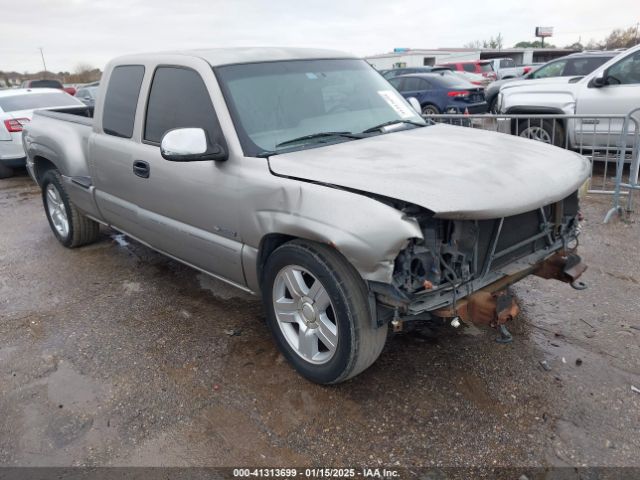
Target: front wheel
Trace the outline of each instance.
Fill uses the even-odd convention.
[[[263,298],[267,314],[267,323],[278,346],[284,356],[301,375],[315,383],[326,384],[342,382],[364,371],[378,358],[385,344],[387,333],[387,327],[375,328],[372,323],[365,284],[353,267],[334,249],[327,246],[310,242],[292,241],[276,249],[266,261],[263,287]]]
[[[439,109],[435,106],[430,104],[426,104],[422,109],[422,114],[425,115],[436,115],[440,113]]]
[[[42,196],[46,214],[51,228],[59,242],[66,247],[75,248],[95,241],[99,235],[99,224],[81,214],[68,196],[63,186],[60,174],[57,170],[48,170],[44,176],[42,183]]]
[[[494,114],[496,114],[500,113],[498,111],[497,104],[498,96],[496,95],[491,101],[489,107],[489,113]]]
[[[558,120],[544,119],[537,119],[534,118],[526,120],[521,120],[518,124],[518,135],[521,137],[527,138],[561,147],[564,147],[565,143],[565,131],[563,126]]]

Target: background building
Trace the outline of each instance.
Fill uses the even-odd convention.
[[[519,66],[533,63],[543,63],[579,51],[572,49],[542,48],[524,48],[490,49],[453,48],[421,49],[397,48],[393,52],[365,57],[367,61],[377,69],[386,69],[404,67],[433,66],[444,63],[469,61],[505,57],[512,58]]]

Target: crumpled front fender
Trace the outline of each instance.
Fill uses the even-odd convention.
[[[286,185],[271,194],[269,199],[263,198],[262,206],[255,211],[256,230],[269,234],[282,234],[326,244],[333,246],[355,267],[363,279],[387,283],[391,283],[395,259],[411,238],[422,238],[420,227],[415,219],[388,205],[365,195],[326,186],[303,182],[295,182],[295,188],[286,188],[294,185]],[[251,272],[246,276],[249,284],[251,276]]]

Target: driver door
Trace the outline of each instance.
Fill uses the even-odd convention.
[[[155,68],[150,87],[141,134],[141,142],[136,145],[135,160],[147,168],[137,178],[137,201],[139,222],[145,228],[145,237],[151,245],[191,265],[221,277],[238,285],[245,285],[241,262],[242,241],[238,232],[241,190],[238,185],[238,166],[232,161],[168,161],[161,156],[160,145],[163,136],[168,130],[195,127],[205,131],[210,144],[226,145],[212,101],[203,77],[209,82],[216,82],[212,71],[201,72],[183,66],[161,65]]]

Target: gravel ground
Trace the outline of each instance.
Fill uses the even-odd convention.
[[[600,224],[609,204],[607,198],[588,198],[584,206],[586,222],[580,251],[589,267],[583,278],[591,288],[578,292],[565,284],[533,278],[521,282],[515,290],[524,312],[510,326],[515,341],[507,346],[495,343],[493,330],[445,328],[435,336],[419,332],[393,335],[377,363],[352,381],[333,387],[314,386],[298,376],[277,352],[265,325],[260,302],[104,228],[99,243],[73,251],[62,248],[49,231],[37,187],[23,174],[0,184],[0,466],[134,465],[157,466],[478,466],[482,467],[587,466],[640,466],[640,395],[630,387],[640,387],[640,240],[640,223]]]

